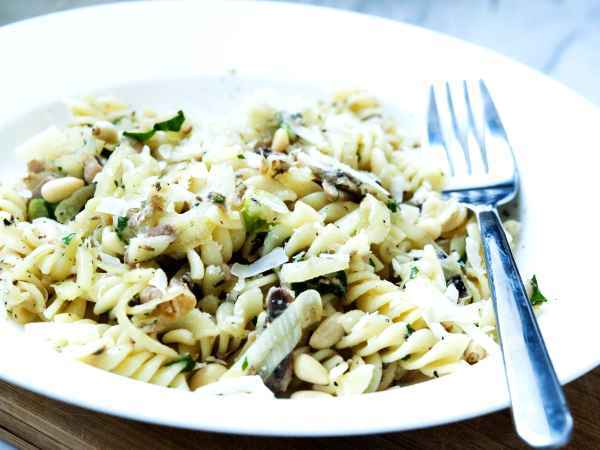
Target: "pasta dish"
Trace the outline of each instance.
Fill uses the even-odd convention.
[[[3,308],[8,318],[24,325],[25,333],[45,341],[63,355],[113,373],[157,385],[209,394],[256,393],[295,398],[350,395],[373,392],[441,376],[469,366],[497,350],[493,311],[477,225],[466,207],[440,195],[446,179],[441,165],[388,115],[376,99],[361,91],[344,91],[299,110],[282,110],[262,101],[246,109],[242,120],[219,126],[196,121],[184,111],[162,113],[134,108],[114,98],[86,98],[71,104],[72,122],[65,128],[51,127],[16,149],[27,164],[27,173],[17,185],[0,187],[0,262]],[[514,236],[518,223],[507,220],[506,229]]]

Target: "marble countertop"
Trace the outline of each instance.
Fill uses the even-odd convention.
[[[347,9],[407,22],[447,34],[491,48],[545,73],[565,84],[600,106],[600,88],[597,81],[600,75],[600,0],[364,0],[290,0],[297,3],[305,3]],[[111,0],[1,0],[0,5],[0,25],[42,14],[82,6],[111,2]]]

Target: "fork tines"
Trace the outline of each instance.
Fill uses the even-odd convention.
[[[474,82],[463,81],[454,83],[446,82],[440,85],[431,85],[430,92],[428,123],[428,135],[431,146],[442,146],[447,157],[450,176],[458,175],[467,176],[487,174],[490,172],[490,159],[495,161],[499,158],[490,158],[494,147],[490,143],[489,135],[503,138],[507,145],[508,141],[502,123],[488,89],[484,81]]]

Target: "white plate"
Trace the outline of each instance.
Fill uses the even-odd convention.
[[[546,310],[540,323],[561,382],[567,382],[600,364],[598,321],[600,304],[597,286],[598,230],[597,193],[600,114],[594,107],[562,86],[493,52],[438,34],[391,21],[321,8],[265,3],[150,2],[113,5],[76,10],[26,21],[0,29],[2,54],[0,94],[0,143],[3,175],[14,174],[13,146],[53,122],[66,120],[58,100],[87,92],[115,93],[136,104],[190,108],[224,108],[234,104],[241,93],[270,85],[286,95],[347,86],[360,86],[375,92],[389,105],[424,112],[426,83],[436,79],[485,78],[491,87],[517,153],[523,177],[522,218],[524,225],[520,262],[523,274],[536,273],[543,289],[554,301]],[[410,429],[451,422],[483,414],[507,406],[508,398],[499,359],[491,359],[457,374],[402,389],[352,398],[304,401],[252,401],[198,398],[194,395],[136,382],[64,359],[32,344],[4,324],[1,328],[0,378],[51,397],[118,416],[180,427],[238,433],[282,435],[342,435]]]

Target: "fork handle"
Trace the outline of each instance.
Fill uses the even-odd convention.
[[[476,210],[480,227],[481,235],[488,272],[489,284],[495,310],[499,339],[501,343],[507,382],[511,398],[513,418],[517,432],[529,445],[536,447],[558,447],[566,444],[570,438],[573,422],[561,387],[550,359],[536,320],[535,316],[510,248],[496,208],[492,207],[482,207]]]

